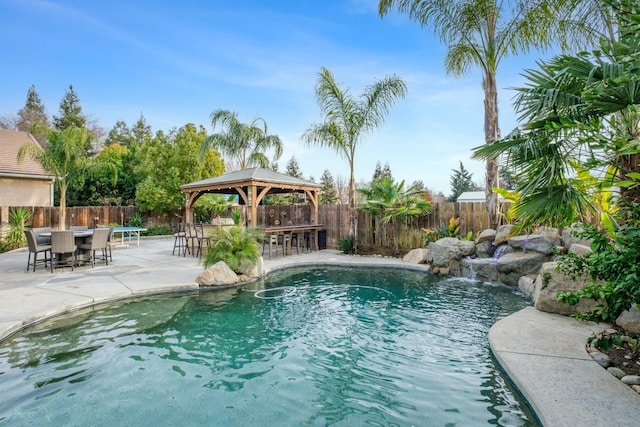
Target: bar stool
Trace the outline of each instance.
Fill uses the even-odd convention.
[[[187,245],[185,228],[183,223],[173,223],[171,224],[174,237],[174,245],[172,255],[175,255],[175,249],[178,248],[178,256],[181,250],[186,253]]]
[[[272,250],[275,245],[275,252],[277,257],[278,237],[276,234],[268,234],[263,242],[262,256],[264,253],[265,247],[268,243],[269,249],[269,257],[271,260],[272,256]]]
[[[313,251],[315,248],[315,231],[311,230],[312,231],[306,231],[304,232],[306,244],[307,251]]]
[[[291,254],[291,234],[289,233],[283,233],[278,235],[279,240],[282,244],[283,256],[289,254]]]
[[[304,252],[305,242],[305,236],[304,232],[297,232],[293,234],[292,235],[292,246],[293,244],[293,240],[295,240],[295,245],[297,253],[299,255],[301,246]]]

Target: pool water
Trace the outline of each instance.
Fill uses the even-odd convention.
[[[537,425],[527,408],[510,387],[491,356],[487,338],[488,330],[497,320],[528,305],[524,298],[507,288],[458,279],[439,279],[426,273],[392,269],[350,268],[316,268],[281,271],[247,288],[204,292],[112,304],[43,323],[0,343],[0,425],[128,425],[247,425],[426,426]]]

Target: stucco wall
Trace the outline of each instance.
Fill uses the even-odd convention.
[[[3,177],[0,180],[0,206],[52,206],[52,184],[50,180],[28,179],[22,179]]]

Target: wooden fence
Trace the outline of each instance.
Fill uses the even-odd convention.
[[[435,204],[431,214],[407,221],[402,221],[400,234],[398,238],[401,248],[417,247],[424,243],[424,232],[420,229],[435,229],[447,224],[451,218],[459,218],[459,228],[461,236],[471,232],[476,233],[489,227],[484,203],[443,203]],[[98,224],[115,224],[126,225],[140,211],[134,206],[106,206],[102,207],[67,207],[66,219],[67,227],[74,225],[85,225],[93,228]],[[305,205],[267,206],[260,205],[257,211],[258,225],[262,227],[288,223],[303,224],[311,218],[310,204]],[[335,247],[339,239],[348,236],[349,218],[348,205],[320,205],[318,215],[318,223],[325,225],[327,243],[328,247]],[[391,246],[391,229],[389,224],[381,224],[377,219],[362,211],[358,211],[358,229],[359,243],[363,245],[380,246]],[[59,219],[59,207],[25,207],[32,211],[31,222],[32,227],[56,226]],[[145,215],[145,226],[168,226],[173,222],[182,221],[182,215],[177,214]],[[9,220],[9,211],[14,207],[0,207],[0,223],[6,225]]]

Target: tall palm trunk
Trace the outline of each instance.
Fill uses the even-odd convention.
[[[65,182],[61,180],[60,185],[60,200],[59,204],[60,210],[58,226],[58,230],[66,230],[66,193],[67,187]]]
[[[354,253],[358,253],[358,219],[356,209],[356,202],[355,204],[356,192],[355,179],[354,175],[353,162],[351,162],[350,167],[350,173],[349,196],[349,235],[353,237],[354,243]]]
[[[488,144],[500,139],[500,134],[498,112],[498,96],[495,72],[487,70],[483,79],[484,101],[484,121],[485,143]],[[499,224],[499,215],[500,209],[498,201],[498,195],[491,190],[499,185],[499,176],[498,165],[495,160],[486,160],[485,193],[487,204],[487,211],[490,228],[496,229]]]

